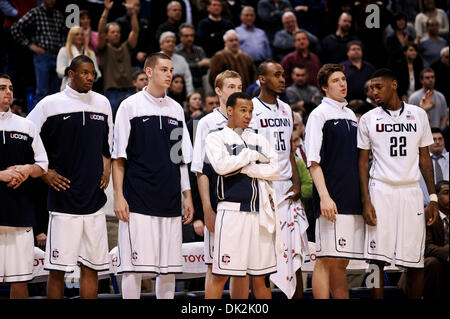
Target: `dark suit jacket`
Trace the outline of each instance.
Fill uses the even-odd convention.
[[[444,247],[444,225],[442,220],[439,215],[438,218],[434,224],[430,226],[426,226],[426,232],[425,253],[425,257],[435,257],[445,261],[447,261],[449,257],[449,251],[448,247]]]

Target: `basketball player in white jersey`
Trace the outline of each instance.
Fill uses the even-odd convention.
[[[397,95],[398,82],[394,73],[388,69],[379,69],[372,75],[370,85],[378,107],[361,116],[358,129],[359,171],[364,218],[366,222],[366,233],[364,253],[365,258],[379,267],[379,282],[372,291],[372,298],[383,298],[383,267],[389,263],[406,269],[406,291],[408,298],[420,298],[423,290],[424,279],[423,275],[425,234],[425,217],[422,192],[419,185],[420,171],[424,177],[430,197],[430,203],[427,209],[431,212],[426,225],[433,224],[438,215],[437,198],[433,181],[433,167],[428,148],[434,142],[426,112],[419,107],[402,102]],[[369,167],[369,151],[373,154],[373,164]]]
[[[293,115],[290,106],[277,98],[285,89],[284,69],[278,62],[267,60],[258,67],[258,78],[261,84],[261,91],[258,97],[252,99],[254,107],[252,122],[250,126],[266,138],[278,153],[280,172],[279,180],[274,181],[278,207],[282,229],[284,245],[284,252],[277,257],[277,273],[271,275],[270,280],[276,284],[289,298],[303,298],[303,285],[301,273],[302,256],[308,251],[307,244],[306,231],[308,224],[300,199],[300,181],[295,160],[295,151],[291,148],[293,125]]]
[[[199,121],[194,133],[195,134],[193,159],[191,167],[191,171],[196,174],[198,186],[203,208],[205,225],[204,234],[205,252],[205,263],[208,265],[205,282],[205,297],[209,299],[211,290],[214,284],[211,280],[212,265],[214,250],[214,228],[216,215],[217,201],[217,196],[215,192],[217,176],[205,155],[205,139],[209,133],[223,129],[227,124],[228,120],[226,108],[226,101],[231,94],[242,91],[242,83],[240,75],[236,71],[227,70],[216,76],[215,83],[215,92],[219,98],[220,106],[204,117]],[[240,299],[248,297],[248,280],[243,287],[239,284],[235,285],[235,278],[232,277],[230,281],[230,291],[231,297]]]

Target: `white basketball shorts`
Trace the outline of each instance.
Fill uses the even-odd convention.
[[[276,272],[276,259],[273,234],[268,233],[259,223],[259,213],[255,212],[247,212],[218,209],[215,226],[215,244],[212,273],[216,275],[233,276],[238,276],[242,277],[247,275],[258,276],[267,275]]]
[[[34,237],[32,227],[16,227],[0,226],[0,283],[17,283],[29,281],[33,279],[34,247]]]
[[[54,212],[50,212],[45,257],[45,262],[44,269],[49,270],[68,272],[73,272],[76,266],[80,264],[95,271],[100,271],[109,270],[109,260],[110,262],[108,247],[107,230],[105,213],[103,208],[95,213],[87,215],[77,215]]]
[[[118,273],[153,273],[157,275],[173,274],[182,273],[182,233],[181,216],[177,217],[161,217],[145,215],[137,213],[130,213],[129,222],[119,221],[118,240],[119,260]]]
[[[316,240],[316,258],[324,257],[354,259],[364,259],[364,237],[365,229],[363,215],[337,214],[335,222],[331,222],[321,215],[316,222],[315,238]]]
[[[369,192],[372,203],[375,209],[377,218],[377,226],[372,226],[366,225],[365,248],[364,250],[366,259],[371,260],[381,261],[398,266],[416,268],[424,268],[425,226],[425,221],[422,191],[418,183],[410,185],[395,186],[378,181],[371,180],[369,184]]]

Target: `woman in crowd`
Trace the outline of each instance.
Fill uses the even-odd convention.
[[[189,94],[187,98],[185,110],[185,116],[186,122],[190,119],[199,116],[203,113],[202,110],[202,97],[200,93],[198,92],[194,92],[190,94]]]
[[[59,77],[62,78],[61,91],[65,89],[66,86],[69,81],[68,68],[71,63],[72,59],[80,55],[85,55],[92,59],[94,63],[95,69],[97,75],[96,80],[101,77],[101,72],[98,66],[96,56],[94,52],[88,48],[87,44],[84,37],[83,28],[76,26],[78,27],[73,27],[69,30],[67,38],[66,45],[60,49],[57,58],[56,70]]]
[[[392,67],[398,77],[398,95],[402,100],[406,101],[409,96],[415,91],[421,88],[420,77],[420,73],[423,67],[423,63],[421,58],[418,53],[418,49],[416,44],[411,42],[403,47],[403,57],[396,62]]]
[[[181,105],[184,106],[186,101],[186,94],[187,96],[185,82],[183,76],[179,74],[174,74],[172,80],[171,84],[167,91],[167,95],[176,101]]]

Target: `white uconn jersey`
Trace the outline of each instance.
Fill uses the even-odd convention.
[[[292,176],[292,168],[290,163],[291,137],[293,129],[293,121],[291,107],[277,98],[275,106],[262,102],[258,97],[252,99],[254,108],[253,111],[253,117],[250,125],[258,134],[262,134],[269,142],[278,155],[280,171],[280,175],[279,180],[289,180]]]
[[[388,110],[378,107],[363,115],[360,120],[358,131],[358,148],[368,150],[372,150],[373,156],[373,161],[369,172],[370,178],[395,185],[404,185],[418,182],[420,178],[419,165],[419,147],[425,147],[433,144],[433,139],[427,115],[423,109],[413,105],[403,103],[399,116],[395,118],[391,116]]]

